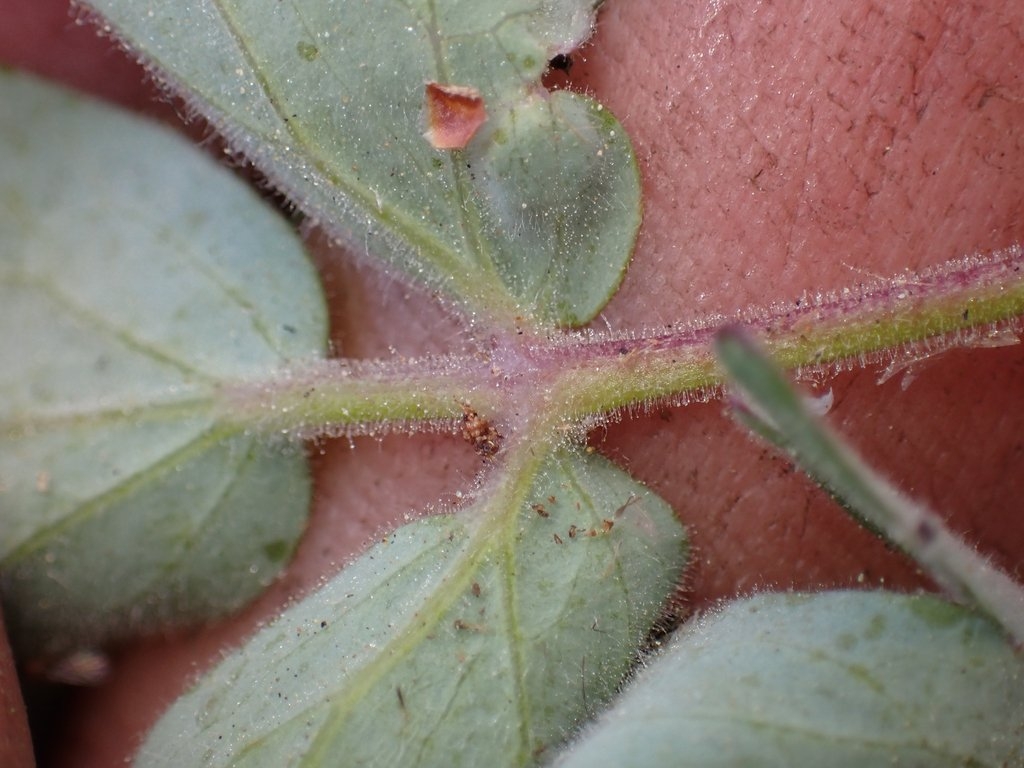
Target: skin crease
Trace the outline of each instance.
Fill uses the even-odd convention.
[[[1024,240],[1024,44],[1024,7],[1013,3],[920,2],[889,11],[855,0],[815,8],[799,3],[677,3],[670,0],[612,0],[602,12],[598,32],[570,72],[575,86],[593,92],[621,119],[636,145],[645,183],[645,219],[638,249],[623,286],[595,326],[639,330],[841,287]],[[696,558],[685,582],[694,606],[754,590],[885,584],[911,588],[927,583],[912,566],[858,529],[788,464],[735,428],[718,403],[660,408],[596,431],[591,442],[667,499],[690,527]],[[410,512],[454,502],[456,492],[470,485],[479,462],[466,445],[445,436],[422,435],[330,442],[316,458],[318,489],[312,524],[295,563],[265,597],[231,621],[171,638],[145,641],[119,651],[109,683],[77,694],[46,764],[97,768],[121,764],[151,722],[195,673],[295,594],[337,568],[375,534],[401,521]],[[878,385],[880,368],[859,369],[826,382],[836,397],[829,421],[905,491],[935,507],[993,560],[1013,572],[1024,556],[1024,527],[1017,521],[1024,484],[1024,352],[1019,347],[950,352],[911,368],[912,382],[899,373]],[[332,251],[312,237],[332,305],[333,339],[344,355],[369,357],[442,351],[465,346],[467,337],[431,300]],[[137,69],[89,31],[73,27],[60,0],[6,0],[0,57],[172,121],[174,109],[154,102]]]

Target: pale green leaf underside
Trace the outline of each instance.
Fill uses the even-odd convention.
[[[701,768],[749,765],[800,768],[895,765],[925,768],[1021,765],[1024,761],[1024,662],[1016,656],[997,627],[963,609],[929,596],[849,592],[812,595],[764,595],[727,606],[722,612],[684,626],[661,657],[651,663],[609,713],[591,727],[558,764],[563,768],[615,766]]]
[[[175,703],[149,736],[136,761],[140,765],[324,766],[338,764],[372,766],[528,765],[547,754],[589,714],[608,700],[678,577],[685,558],[683,531],[666,504],[606,461],[575,449],[558,451],[542,467],[522,509],[495,526],[480,526],[485,499],[453,516],[432,517],[403,526],[365,554],[316,593],[284,613]],[[612,530],[591,536],[587,530],[601,530],[604,519],[615,522]],[[542,517],[530,507],[541,502],[550,516]]]
[[[614,119],[586,97],[559,94],[549,104],[537,82],[551,54],[574,47],[590,33],[593,0],[512,0],[493,3],[453,0],[292,0],[270,3],[254,0],[91,0],[90,4],[112,22],[122,37],[177,87],[190,94],[190,101],[304,210],[336,236],[400,269],[407,277],[439,289],[485,319],[506,323],[517,315],[546,323],[579,324],[594,316],[617,288],[639,225],[639,181],[628,138]],[[429,81],[476,88],[483,95],[490,120],[464,151],[438,151],[424,137],[424,84]]]
[[[213,400],[221,383],[266,376],[291,361],[323,357],[326,313],[316,276],[292,231],[240,182],[165,130],[26,78],[2,75],[0,87],[0,329],[0,550],[5,606],[15,633],[37,653],[76,642],[96,642],[133,624],[167,620],[178,614],[200,618],[237,605],[269,581],[290,553],[306,516],[310,484],[302,451],[266,446],[219,423]]]

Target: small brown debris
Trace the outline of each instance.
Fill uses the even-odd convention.
[[[570,538],[575,538],[579,529],[577,527],[575,524],[571,524],[568,530],[568,534]]]
[[[478,582],[473,582],[471,589],[473,596],[479,598],[481,595],[481,588]]]
[[[553,538],[555,542],[555,543],[560,544],[560,545],[564,543],[563,539],[556,533],[553,533]]]
[[[493,426],[487,420],[483,418],[467,403],[462,403],[463,416],[462,425],[462,437],[473,446],[478,455],[488,458],[497,453],[501,440],[501,436]]]
[[[425,87],[425,100],[427,129],[425,136],[435,149],[464,149],[487,117],[483,99],[479,91],[473,87],[440,84],[435,82],[428,82]]]
[[[454,628],[461,631],[462,630],[478,632],[485,632],[486,628],[485,625],[468,622],[461,619],[456,619],[453,623]]]
[[[531,508],[540,516],[547,519],[550,515],[543,505],[538,503],[532,503]]]

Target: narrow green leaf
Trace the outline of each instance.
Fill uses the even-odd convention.
[[[497,3],[457,0],[414,0],[407,3],[315,0],[268,4],[254,0],[157,0],[141,11],[135,0],[90,0],[127,42],[191,99],[193,104],[302,208],[338,238],[383,259],[411,278],[441,290],[478,315],[493,322],[583,323],[597,313],[617,287],[631,251],[639,219],[639,182],[628,139],[613,118],[586,98],[559,95],[548,100],[538,81],[551,55],[575,47],[591,32],[594,0],[515,0]],[[473,89],[481,95],[489,120],[463,150],[435,150],[425,137],[425,85],[428,81]]]
[[[727,606],[721,613],[694,621],[679,631],[663,654],[651,662],[615,705],[556,764],[562,768],[673,766],[709,768],[750,765],[795,768],[898,765],[931,768],[970,766],[1018,766],[1024,764],[1024,662],[1005,642],[997,627],[965,610],[931,597],[848,592],[811,595],[763,595]]]
[[[1005,627],[1018,643],[1024,642],[1024,588],[1007,574],[995,567],[948,528],[939,516],[905,496],[875,472],[820,421],[780,371],[740,330],[728,329],[718,334],[714,349],[742,396],[736,410],[738,417],[760,436],[792,454],[799,465],[814,479],[833,494],[855,519],[912,555],[953,597],[976,604]]]
[[[243,185],[168,131],[28,79],[4,74],[0,81],[0,329],[0,557],[5,611],[17,643],[40,655],[77,644],[100,642],[138,628],[208,617],[239,605],[268,583],[290,555],[308,512],[309,480],[302,450],[262,444],[220,421],[215,397],[222,384],[268,375],[289,362],[322,356],[325,346],[325,309],[315,273],[290,228]]]
[[[455,515],[428,518],[404,526],[365,554],[315,594],[284,613],[175,703],[149,736],[138,757],[138,765],[321,766],[335,764],[372,766],[529,765],[548,753],[585,718],[609,699],[677,580],[685,558],[683,531],[666,504],[606,461],[577,449],[557,451],[540,467],[521,505],[492,514],[493,498],[484,498]]]

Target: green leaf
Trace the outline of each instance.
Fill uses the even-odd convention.
[[[594,316],[615,291],[628,261],[639,222],[639,180],[628,137],[611,116],[586,97],[560,94],[548,98],[538,81],[551,55],[578,46],[591,29],[594,0],[515,0],[492,4],[454,0],[415,0],[408,3],[308,0],[269,4],[252,0],[164,0],[148,4],[144,14],[133,0],[92,0],[90,4],[107,18],[125,40],[178,89],[303,210],[343,241],[385,260],[410,278],[441,290],[474,314],[492,322],[582,323]],[[481,95],[490,120],[464,150],[437,150],[424,138],[426,82],[474,88]]]
[[[557,764],[563,768],[615,766],[778,766],[787,768],[829,766],[1004,766],[1024,764],[1024,663],[1005,642],[997,626],[962,609],[928,596],[848,592],[811,595],[763,595],[727,606],[721,613],[691,622],[631,685],[613,709],[594,724]]]
[[[559,323],[577,325],[588,321],[607,301],[618,286],[639,225],[639,186],[630,151],[621,127],[610,113],[592,100],[565,91],[525,99],[495,122],[481,151],[467,151],[467,163],[472,163],[474,183],[485,203],[486,235],[502,278],[518,298]]]
[[[273,766],[288,765],[436,766],[465,765],[508,766],[533,764],[610,697],[677,580],[685,558],[683,531],[666,504],[605,460],[576,449],[562,449],[542,463],[521,502],[511,509],[493,508],[493,492],[457,514],[423,519],[398,529],[313,595],[281,615],[171,707],[141,748],[137,765]]]
[[[715,351],[743,399],[735,404],[736,416],[761,437],[788,451],[811,478],[831,492],[856,520],[912,555],[951,595],[962,601],[971,601],[999,622],[1019,643],[1024,641],[1024,588],[1007,574],[993,565],[949,529],[938,515],[905,496],[879,475],[812,413],[805,399],[798,394],[781,371],[741,331],[728,328],[716,336]]]
[[[198,620],[237,607],[268,583],[286,560],[304,524],[311,487],[302,450],[259,442],[226,419],[216,397],[222,385],[268,375],[291,361],[321,357],[325,347],[326,314],[316,275],[290,228],[241,183],[168,131],[21,76],[2,75],[0,87],[0,329],[0,556],[5,612],[17,642],[35,654],[53,653],[77,644],[97,643],[144,626],[151,631],[165,623]]]

